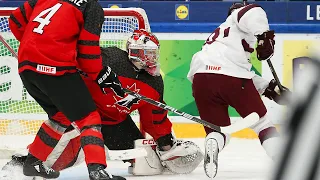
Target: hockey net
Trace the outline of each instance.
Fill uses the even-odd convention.
[[[0,147],[9,146],[15,146],[12,136],[19,136],[23,142],[24,136],[34,136],[38,130],[42,122],[48,118],[46,114],[42,109],[27,92],[23,86],[18,73],[18,69],[17,61],[7,47],[0,42],[0,136],[1,140]],[[102,32],[100,42],[100,46],[106,47],[111,46],[116,46],[122,49],[125,49],[126,41],[135,29],[142,28],[150,31],[150,27],[147,16],[144,10],[140,8],[120,8],[116,9],[104,8],[105,20],[102,28]],[[8,26],[8,18],[13,9],[7,8],[0,8],[0,33],[9,45],[17,52],[20,43],[15,39]],[[138,120],[137,113],[133,113],[133,116],[136,122]]]

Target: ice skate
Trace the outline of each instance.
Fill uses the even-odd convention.
[[[59,172],[52,169],[43,164],[43,162],[37,159],[33,156],[30,153],[27,158],[25,163],[23,165],[23,174],[26,176],[37,176],[42,177],[46,179],[54,179],[58,178],[60,174]]]
[[[2,168],[0,172],[0,179],[3,180],[35,180],[35,178],[33,177],[28,177],[23,175],[23,165],[25,161],[27,156],[17,155],[13,155],[10,161],[5,164]]]
[[[20,166],[22,167],[25,161],[27,156],[13,155],[12,154],[12,158],[8,163],[7,161],[6,165],[1,169],[4,170],[10,167],[11,166]]]
[[[89,170],[89,174],[90,180],[127,180],[123,177],[119,176],[114,176],[109,173],[105,170],[103,166],[99,166],[95,169],[97,170]]]
[[[218,167],[218,155],[219,151],[218,144],[217,140],[213,138],[206,138],[205,145],[205,149],[204,166],[204,170],[207,176],[212,179],[216,176]]]

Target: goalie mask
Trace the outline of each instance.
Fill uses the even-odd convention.
[[[127,51],[130,59],[138,69],[143,69],[153,76],[159,76],[160,74],[160,70],[159,55],[160,47],[159,42],[156,36],[153,34],[143,29],[139,29],[141,30],[136,30],[134,31],[132,36],[128,39],[127,46]]]

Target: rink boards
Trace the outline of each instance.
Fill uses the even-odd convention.
[[[43,121],[44,120],[1,120],[0,123],[0,135],[33,135],[36,133],[40,126]],[[173,122],[173,129],[174,133],[177,138],[203,138],[205,137],[205,133],[204,129],[202,125],[197,123],[187,122],[183,118],[175,116],[169,116],[169,117]],[[255,132],[248,128],[232,134],[232,137],[242,138],[249,139],[255,139],[258,137],[255,133]],[[132,116],[135,121],[138,127],[139,127],[138,118],[137,116]],[[233,122],[240,119],[241,118],[231,118],[232,122]]]

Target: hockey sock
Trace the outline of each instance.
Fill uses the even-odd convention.
[[[221,132],[219,132],[207,127],[204,127],[205,129],[206,134],[208,135],[213,132],[216,132],[222,135],[224,139],[225,142],[230,140],[228,139],[229,137],[227,136],[230,136]]]
[[[104,143],[101,132],[96,130],[92,128],[82,131],[80,136],[81,146],[83,149],[85,156],[86,165],[87,164],[100,164],[106,166],[106,157],[104,149]]]
[[[251,127],[257,134],[261,143],[261,144],[265,150],[268,156],[274,159],[276,158],[278,154],[277,147],[278,147],[279,133],[276,129],[273,123],[265,116],[261,118],[260,119],[256,124]]]
[[[230,135],[228,134],[226,134],[219,132],[214,131],[214,132],[209,133],[206,138],[206,139],[210,138],[214,138],[217,141],[219,149],[219,152],[221,152],[224,147],[229,143],[230,139]]]
[[[29,145],[29,153],[30,153],[37,158],[42,161],[45,161],[54,148],[57,144],[62,135],[55,131],[51,128],[45,123],[43,123],[38,132],[32,144]]]
[[[97,111],[95,111],[91,113],[86,117],[78,121],[76,121],[76,123],[80,129],[81,132],[80,137],[81,146],[83,150],[84,151],[86,164],[99,164],[105,166],[106,166],[106,156],[104,148],[104,143],[101,131],[101,121],[100,116]]]
[[[80,140],[80,136],[78,136],[70,140],[66,147],[64,149],[60,156],[57,159],[52,166],[52,170],[53,169],[57,171],[60,171],[69,167],[73,166],[76,162],[78,158],[81,148]]]

